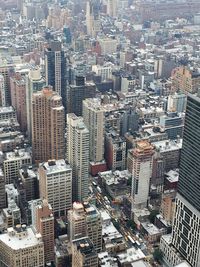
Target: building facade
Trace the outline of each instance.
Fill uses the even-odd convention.
[[[65,155],[65,139],[64,135],[65,131],[65,123],[64,108],[62,104],[62,99],[57,93],[53,91],[52,87],[46,87],[41,91],[37,92],[33,94],[32,101],[32,112],[33,116],[32,123],[32,138],[33,160],[37,163],[50,160],[51,159],[63,159]]]
[[[89,132],[84,123],[82,117],[78,117],[74,114],[67,114],[67,136],[66,155],[66,159],[70,164],[72,168],[73,178],[73,201],[81,201],[87,198],[88,194],[89,172]]]
[[[35,208],[36,223],[35,226],[37,232],[41,234],[43,242],[44,242],[44,259],[45,263],[51,263],[51,261],[54,261],[54,218],[51,206],[48,203],[45,199],[43,199],[41,205],[37,205]]]
[[[101,162],[104,158],[104,134],[105,122],[104,111],[103,107],[102,107],[99,99],[94,98],[92,99],[87,99],[83,101],[83,116],[84,122],[89,131],[90,149],[90,161],[95,162]]]
[[[136,144],[136,148],[132,150],[129,151],[128,157],[127,162],[128,160],[128,169],[131,174],[132,172],[132,209],[139,207],[146,207],[149,196],[149,193],[150,179],[152,175],[152,168],[153,160],[154,148],[149,142],[144,140],[145,141],[138,141]]]
[[[70,166],[66,164],[64,160],[50,160],[50,161],[40,164],[39,170],[39,177],[40,199],[46,199],[51,206],[55,217],[66,217],[68,209],[71,209],[72,203],[72,170]]]
[[[35,234],[31,228],[28,228],[24,225],[18,225],[14,228],[8,228],[6,233],[0,234],[0,263],[2,266],[23,267],[28,267],[32,266],[37,267],[44,267],[44,245],[40,234]]]
[[[183,257],[183,258],[189,262],[191,266],[196,267],[200,266],[200,241],[199,237],[200,233],[200,198],[199,175],[200,170],[199,161],[199,155],[200,139],[199,135],[200,131],[200,122],[199,118],[200,114],[200,96],[190,95],[188,97],[186,111],[185,124],[183,140],[183,145],[181,155],[179,176],[178,189],[173,227],[173,233],[172,243],[177,250]]]

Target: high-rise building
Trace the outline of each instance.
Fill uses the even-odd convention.
[[[86,219],[86,215],[85,213],[83,204],[79,202],[74,202],[73,205],[73,209],[68,211],[68,232],[70,241],[77,240],[79,239],[87,236]]]
[[[72,246],[72,266],[75,267],[98,267],[98,256],[96,251],[95,250],[94,246],[91,241],[88,237],[86,237],[73,241]]]
[[[76,84],[74,85],[70,85],[67,90],[67,113],[74,113],[78,116],[82,116],[83,104],[82,104],[84,99],[96,97],[96,85],[93,83],[92,82],[88,83],[85,82],[85,77],[76,76]]]
[[[84,122],[89,131],[90,147],[90,161],[95,162],[100,162],[104,160],[104,133],[105,123],[104,110],[99,99],[93,99],[87,99],[83,101],[83,116]]]
[[[151,187],[150,189],[152,192],[155,191],[158,193],[159,193],[163,191],[164,182],[165,164],[164,158],[160,153],[159,149],[157,148],[155,152],[153,157],[152,172],[151,183]]]
[[[0,73],[4,78],[4,86],[5,98],[5,102],[6,106],[10,106],[11,104],[11,95],[10,84],[10,80],[11,72],[13,68],[13,64],[11,64],[7,62],[5,62],[1,57],[0,60]]]
[[[62,98],[58,94],[58,93],[53,91],[51,87],[46,87],[41,91],[37,92],[33,94],[32,99],[32,116],[33,114],[32,123],[32,140],[33,156],[33,160],[38,163],[39,162],[47,161],[50,159],[64,159],[65,143],[65,139],[64,135],[65,131],[65,123],[64,108],[62,104]]]
[[[15,75],[10,78],[11,98],[11,103],[12,105],[15,109],[17,114],[17,118],[20,125],[20,130],[25,133],[26,133],[27,129],[27,122],[26,103],[26,84],[25,77],[21,75],[18,73],[15,74]]]
[[[84,204],[78,202],[74,202],[73,205],[73,209],[69,211],[68,212],[68,220],[69,226],[68,230],[70,241],[78,240],[81,238],[88,237],[91,241],[93,244],[96,251],[96,252],[100,252],[102,248],[102,225],[101,216],[99,212],[96,207],[91,205],[87,202],[82,203]]]
[[[36,206],[35,209],[36,222],[35,227],[37,232],[41,234],[43,242],[44,242],[44,257],[45,263],[51,263],[51,261],[54,261],[54,219],[51,206],[48,203],[45,199],[43,199],[41,204]]]
[[[57,41],[51,41],[48,48],[45,51],[45,64],[46,82],[46,86],[51,85],[56,92],[62,97],[63,104],[66,109],[66,91],[67,81],[66,58],[64,52],[61,47],[61,42]]]
[[[107,14],[112,17],[116,17],[117,15],[117,0],[108,0],[107,3]]]
[[[146,207],[149,196],[150,179],[152,174],[152,168],[154,149],[152,145],[147,141],[143,140],[136,142],[136,147],[132,150],[129,151],[128,156],[128,169],[132,175],[132,211],[136,208],[142,207]]]
[[[84,123],[82,117],[78,117],[74,114],[67,114],[67,139],[66,152],[67,150],[66,157],[67,161],[69,162],[72,168],[73,177],[72,181],[73,185],[73,201],[82,201],[87,198],[88,194],[89,171],[89,132]]]
[[[50,161],[40,164],[39,171],[39,181],[40,197],[41,199],[45,198],[51,206],[55,217],[66,217],[68,211],[72,206],[72,170],[70,166],[66,164],[64,160],[48,160]]]
[[[30,70],[28,75],[26,77],[26,104],[27,122],[27,131],[29,139],[31,140],[32,128],[32,111],[31,107],[32,101],[32,97],[33,93],[41,90],[45,85],[45,81],[43,77],[41,75],[41,71],[39,68],[35,68]]]
[[[2,209],[6,207],[6,197],[5,186],[4,175],[2,169],[0,169],[0,209]]]
[[[172,243],[181,255],[194,267],[200,266],[200,238],[199,240],[200,232],[200,186],[199,179],[200,167],[199,163],[200,157],[199,153],[200,141],[200,122],[199,118],[200,114],[200,97],[198,96],[189,94],[187,102],[183,143],[181,155],[179,176],[178,189],[173,227],[173,234]]]
[[[86,18],[87,34],[95,38],[100,30],[101,25],[100,22],[100,1],[98,0],[87,0],[86,5]]]
[[[44,245],[42,239],[41,234],[35,234],[32,228],[28,227],[25,225],[17,225],[14,227],[8,228],[6,232],[0,235],[0,266],[19,266],[28,267],[32,266],[43,267],[44,265]]]
[[[101,252],[102,248],[102,222],[100,213],[95,206],[93,206],[88,203],[84,203],[85,214],[86,216],[86,221],[87,235],[92,242],[97,253]]]
[[[171,74],[172,80],[172,85],[174,89],[174,91],[181,91],[185,93],[196,93],[200,85],[200,73],[199,73],[196,71],[191,70],[185,66],[181,66],[176,68],[172,71],[172,76]]]
[[[0,72],[0,105],[4,107],[5,106],[6,106],[5,91],[5,84],[4,77]]]

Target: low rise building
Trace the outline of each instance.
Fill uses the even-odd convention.
[[[141,230],[145,237],[148,241],[148,242],[153,243],[158,242],[163,234],[166,233],[166,229],[165,228],[161,229],[159,229],[153,224],[148,222],[145,222],[141,223]]]
[[[130,248],[129,248],[124,252],[117,255],[118,261],[121,267],[129,266],[133,266],[138,263],[138,261],[145,259],[145,254],[139,249],[137,249],[133,247],[132,247]]]
[[[98,175],[100,182],[106,191],[110,196],[113,200],[116,199],[123,198],[124,195],[130,194],[131,190],[131,186],[129,185],[128,187],[128,182],[131,178],[132,177],[130,172],[127,170],[123,170],[125,171],[110,171],[100,172]]]

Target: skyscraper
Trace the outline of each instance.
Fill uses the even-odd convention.
[[[56,161],[52,160],[41,164],[39,168],[39,174],[40,196],[41,199],[45,198],[52,207],[53,213],[55,217],[66,217],[68,211],[72,206],[72,170],[70,166],[66,164],[64,160],[58,160]]]
[[[90,239],[93,244],[96,251],[96,252],[100,252],[102,248],[102,226],[101,217],[99,212],[96,207],[91,205],[87,202],[82,203],[84,204],[78,202],[74,202],[73,205],[73,209],[69,211],[68,212],[68,220],[69,226],[68,228],[70,241],[78,240],[82,238],[87,237]]]
[[[0,209],[6,208],[6,197],[5,186],[4,175],[2,169],[0,169]]]
[[[48,203],[45,199],[43,199],[41,204],[35,207],[36,223],[35,227],[37,232],[41,234],[43,242],[44,242],[44,255],[45,263],[49,263],[52,261],[54,261],[54,219],[51,206]]]
[[[200,156],[199,152],[200,146],[200,96],[190,95],[189,93],[187,102],[183,143],[181,155],[178,189],[173,227],[173,234],[172,243],[181,255],[194,267],[200,267],[200,238],[199,240],[200,232],[200,180],[199,176],[200,170]]]
[[[40,68],[33,68],[35,69],[31,69],[29,73],[26,77],[26,104],[27,122],[27,130],[29,139],[31,140],[32,128],[32,108],[31,110],[32,97],[33,93],[41,90],[45,85],[45,81],[43,77],[41,76],[41,72]]]
[[[150,180],[152,173],[152,167],[154,150],[152,145],[147,141],[143,140],[137,142],[136,146],[137,147],[132,150],[129,151],[128,158],[128,169],[132,175],[132,210],[139,208],[143,208],[147,206],[147,203],[149,195],[149,190]]]
[[[56,92],[62,97],[63,104],[66,108],[66,93],[67,79],[66,62],[66,58],[64,52],[61,47],[61,43],[58,41],[51,41],[48,48],[45,51],[45,65],[46,81],[46,85],[51,85]]]
[[[86,18],[87,34],[93,36],[91,37],[96,37],[98,33],[100,30],[100,16],[99,18],[100,10],[100,4],[99,0],[87,0],[86,5]]]
[[[0,72],[0,104],[1,106],[5,106],[6,105],[5,92],[5,84],[4,77]]]
[[[96,85],[93,83],[86,83],[85,81],[85,77],[80,76],[76,76],[76,85],[70,85],[67,90],[67,113],[74,113],[78,116],[80,116],[82,115],[83,103],[82,105],[83,100],[87,98],[91,98],[95,97],[96,93]]]
[[[93,206],[86,202],[85,204],[84,202],[84,207],[85,211],[86,219],[87,235],[92,242],[97,253],[101,252],[102,248],[102,224],[101,217],[100,213],[95,206]]]
[[[11,96],[11,100],[12,106],[16,109],[17,117],[18,121],[20,125],[20,130],[25,133],[26,133],[27,129],[27,122],[26,103],[26,86],[25,77],[21,75],[18,73],[17,73],[12,77],[10,78]]]
[[[67,150],[66,157],[67,161],[69,162],[72,168],[73,178],[73,201],[81,201],[87,198],[88,194],[89,171],[89,132],[84,123],[82,117],[78,117],[74,114],[67,114],[67,139],[66,152]]]
[[[104,110],[99,99],[92,98],[94,99],[87,99],[83,101],[83,116],[84,122],[86,125],[89,131],[90,143],[90,161],[96,162],[100,162],[104,160],[104,133],[105,123]]]
[[[107,14],[112,17],[116,17],[117,13],[117,0],[108,0],[107,5]]]
[[[62,104],[62,99],[57,93],[52,90],[52,87],[48,86],[50,87],[46,87],[41,91],[34,93],[32,97],[32,116],[33,114],[32,123],[32,136],[33,158],[34,162],[40,162],[47,161],[50,159],[64,159],[65,143],[65,139],[64,135],[65,129],[65,123],[64,108]]]

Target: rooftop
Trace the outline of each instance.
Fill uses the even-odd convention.
[[[0,237],[0,241],[11,248],[11,249],[16,250],[30,248],[37,245],[42,243],[41,235],[39,234],[35,234],[32,229],[33,228],[26,228],[26,225],[17,225],[15,229],[12,227],[7,229],[7,233],[1,234]]]
[[[30,158],[31,160],[31,156],[30,152],[29,152],[24,149],[18,149],[17,151],[17,149],[13,152],[7,152],[5,156],[5,160],[7,161],[11,160],[10,161],[18,159],[25,159]]]
[[[149,235],[153,235],[160,234],[161,233],[159,229],[153,224],[152,223],[144,222],[145,223],[141,223],[142,227],[147,231]]]
[[[121,264],[136,262],[141,259],[144,259],[145,257],[144,253],[139,249],[137,249],[133,247],[128,249],[127,249],[126,253],[122,253],[118,255],[119,260]]]
[[[178,182],[179,176],[179,170],[178,169],[176,170],[170,170],[169,172],[165,173],[165,178],[171,183],[173,183]]]
[[[14,112],[12,113],[15,113],[15,111],[13,107],[11,106],[7,106],[9,107],[0,107],[0,114],[10,113]]]
[[[41,162],[40,167],[43,167],[45,170],[47,174],[55,173],[60,172],[67,171],[71,171],[71,169],[70,165],[66,163],[64,159],[60,159],[62,160],[49,160],[48,162],[42,163]]]
[[[92,253],[96,253],[94,247],[92,243],[88,237],[86,237],[73,241],[73,244],[76,245],[77,249],[80,250],[81,253],[85,255],[91,254]]]
[[[182,139],[178,139],[180,140],[174,140],[172,141],[168,140],[164,140],[156,142],[153,142],[154,146],[160,150],[160,152],[166,152],[176,150],[178,150],[182,148]]]

